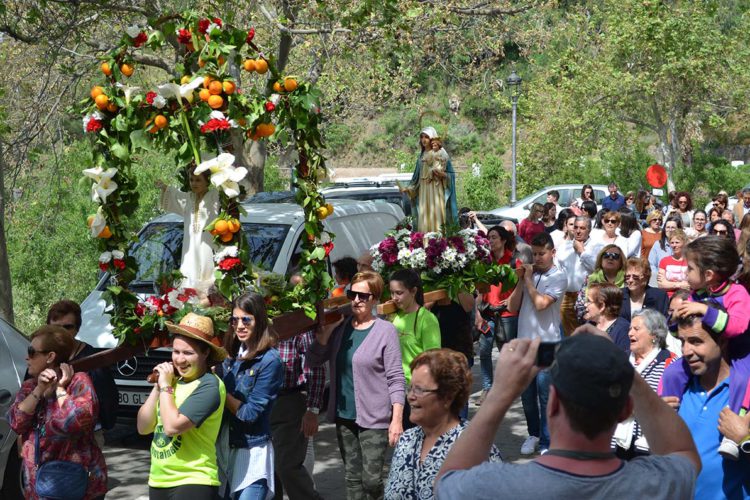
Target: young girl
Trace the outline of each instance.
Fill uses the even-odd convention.
[[[658,287],[667,291],[668,296],[671,297],[675,290],[680,288],[689,289],[689,283],[687,282],[688,266],[684,255],[683,248],[687,241],[687,237],[684,231],[678,229],[673,232],[669,239],[669,244],[672,250],[672,255],[664,257],[659,263],[659,269],[657,279]]]
[[[528,217],[520,222],[518,229],[518,233],[524,242],[529,243],[538,234],[544,231],[545,227],[543,222],[540,220],[544,213],[543,205],[537,203],[533,203],[530,209]]]
[[[686,252],[688,269],[687,280],[692,292],[689,300],[678,307],[674,314],[681,317],[697,314],[703,314],[703,325],[716,333],[725,337],[729,342],[727,347],[731,365],[729,381],[729,408],[738,414],[744,409],[742,401],[750,372],[750,337],[747,333],[750,320],[750,310],[747,306],[750,301],[750,296],[743,286],[731,282],[730,278],[736,271],[740,261],[736,249],[730,240],[709,236],[692,241],[687,247]],[[676,396],[681,398],[688,384],[690,373],[688,364],[684,361],[680,363],[674,363],[667,368],[660,383],[659,392],[661,396]],[[737,458],[738,454],[737,444],[725,438],[719,448],[719,452],[726,456]]]

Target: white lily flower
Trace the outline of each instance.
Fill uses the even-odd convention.
[[[172,99],[185,98],[193,93],[193,91],[203,83],[204,79],[203,77],[199,77],[192,80],[191,82],[181,85],[171,82],[157,86],[159,95],[167,99]]]
[[[126,32],[130,38],[136,38],[140,33],[142,31],[140,27],[136,25],[133,25],[126,28]]]
[[[117,189],[118,185],[112,179],[118,172],[117,168],[110,168],[105,170],[101,167],[96,167],[94,168],[83,170],[84,175],[94,180],[95,184],[92,187],[92,200],[106,203],[106,198]]]
[[[106,219],[103,213],[102,207],[100,206],[95,215],[90,227],[91,237],[96,238],[103,231],[107,225]]]
[[[243,167],[234,167],[235,156],[229,153],[223,153],[214,158],[203,162],[196,167],[193,174],[197,175],[208,170],[211,172],[211,183],[218,188],[223,190],[227,197],[234,198],[240,194],[239,183],[247,175],[247,169]]]
[[[125,255],[123,251],[117,250],[113,250],[112,253],[112,257],[117,260],[123,260]]]
[[[130,104],[131,99],[134,94],[140,92],[141,88],[139,87],[128,86],[121,83],[117,82],[115,87],[122,88],[125,98],[126,104]]]
[[[160,95],[157,95],[153,100],[153,106],[157,108],[157,109],[161,109],[166,105],[167,101],[165,98]]]
[[[109,263],[111,261],[113,254],[110,252],[106,251],[101,254],[99,258],[99,262],[103,264]]]

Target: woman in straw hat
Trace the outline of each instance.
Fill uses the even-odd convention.
[[[224,496],[233,500],[262,499],[274,493],[274,456],[270,430],[270,412],[283,383],[283,370],[280,356],[276,347],[276,337],[268,327],[268,320],[263,296],[249,291],[233,301],[229,333],[225,339],[225,346],[230,355],[217,370],[227,387],[227,412],[229,444],[228,456],[222,458],[222,469],[225,461],[229,495]]]
[[[149,477],[150,499],[166,499],[189,498],[193,500],[214,499],[218,496],[219,480],[215,446],[220,429],[226,394],[224,383],[210,371],[210,366],[224,360],[227,355],[214,331],[212,319],[190,312],[180,321],[179,325],[167,321],[167,329],[174,335],[172,347],[172,361],[157,365],[158,380],[148,398],[139,410],[137,417],[137,426],[140,434],[154,433],[151,448],[151,464]]]

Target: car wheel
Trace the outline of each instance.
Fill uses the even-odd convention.
[[[5,469],[2,489],[0,492],[0,498],[7,500],[23,500],[23,482],[21,460],[19,456],[17,447],[14,445],[9,454]]]

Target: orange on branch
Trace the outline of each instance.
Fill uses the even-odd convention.
[[[230,219],[232,220],[228,221],[229,231],[232,233],[236,233],[238,232],[240,228],[240,224],[238,220],[236,219]]]
[[[273,88],[274,92],[279,93],[283,92],[284,90],[284,89],[280,83],[281,82],[276,81],[275,83],[274,81]]]
[[[225,233],[220,236],[220,240],[225,243],[226,243],[232,240],[234,237],[233,233]]]
[[[100,86],[93,86],[90,93],[91,98],[95,100],[97,96],[104,94],[104,89]]]
[[[223,98],[219,95],[210,95],[208,101],[207,101],[209,106],[213,109],[218,109],[222,107],[224,103],[224,102]]]
[[[199,96],[202,101],[208,101],[208,100],[211,95],[209,91],[210,90],[203,88],[205,89],[201,89],[199,93]]]
[[[230,95],[234,93],[236,89],[236,86],[234,82],[230,81],[225,81],[222,83],[223,91],[228,95]]]
[[[261,58],[260,58],[255,61],[256,71],[260,74],[265,74],[268,70],[268,65],[267,61]]]
[[[124,76],[129,77],[134,73],[134,66],[131,65],[127,63],[123,63],[120,67],[120,71]]]
[[[248,59],[243,62],[243,66],[244,70],[248,72],[252,72],[256,71],[256,61],[252,59]]]
[[[208,87],[209,92],[213,95],[218,95],[222,93],[223,91],[223,87],[222,83],[217,80],[212,80],[214,81],[211,81]]]
[[[110,102],[107,106],[106,108],[108,112],[113,113],[115,113],[118,109],[117,105],[113,102]]]
[[[105,227],[97,236],[98,238],[107,239],[111,238],[112,237],[112,233],[109,227],[110,226],[105,226]]]
[[[284,85],[283,83],[284,89],[288,92],[292,92],[298,88],[298,84],[296,80],[292,78],[287,77],[284,81]]]
[[[214,224],[214,228],[218,233],[223,235],[229,231],[229,225],[227,221],[225,220],[219,220]]]
[[[204,67],[206,63],[203,59],[199,57],[198,61],[198,65],[201,69],[202,68]]]
[[[101,71],[107,76],[111,76],[112,74],[112,70],[108,62],[102,62],[100,66]]]
[[[192,77],[189,75],[183,75],[181,78],[180,83],[184,85],[190,82]]]
[[[102,111],[106,109],[109,103],[109,98],[104,94],[100,94],[96,96],[95,101],[97,108]]]
[[[222,57],[221,54],[218,58],[218,64],[220,65],[224,65],[226,61],[226,60],[223,55]]]
[[[207,89],[208,89],[210,84],[214,79],[211,75],[206,75],[204,76],[203,87]]]
[[[162,129],[168,126],[168,120],[165,116],[160,114],[161,115],[157,115],[154,119],[154,124],[157,128]]]

